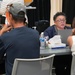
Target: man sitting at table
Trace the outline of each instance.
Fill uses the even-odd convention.
[[[49,39],[58,34],[58,30],[68,29],[72,29],[71,28],[66,26],[66,17],[64,13],[62,12],[58,12],[54,15],[53,19],[55,24],[49,27],[44,31],[44,35],[49,37]],[[54,66],[56,69],[55,68],[56,74],[57,75],[70,75],[70,71],[71,61],[71,55],[63,55],[59,56],[56,56],[54,59]],[[65,34],[65,33],[64,32],[64,34]]]
[[[5,65],[6,75],[11,75],[13,65],[15,57],[16,58],[27,58],[25,59],[39,58],[40,54],[40,48],[39,37],[39,33],[37,31],[27,27],[26,24],[25,20],[26,20],[25,16],[26,12],[25,6],[20,3],[13,3],[8,5],[7,4],[7,9],[6,13],[7,11],[9,18],[8,16],[9,22],[9,24],[4,26],[1,30],[0,33],[0,57],[4,55],[6,52]],[[11,30],[9,29],[14,28]],[[9,32],[6,32],[7,31]]]

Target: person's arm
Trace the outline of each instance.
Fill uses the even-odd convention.
[[[44,36],[50,36],[48,34],[48,30],[45,30],[44,32]]]
[[[6,32],[11,30],[12,28],[12,26],[4,25],[2,29],[0,31],[0,36]]]
[[[72,47],[72,42],[73,44],[72,37],[73,36],[69,36],[67,40],[68,43],[70,48]]]
[[[56,35],[57,33],[55,29],[55,26],[54,25],[49,27],[44,31],[44,36],[48,36],[49,38],[49,39]]]
[[[51,31],[52,33],[51,28],[51,27],[48,27],[44,32],[44,36],[48,36],[50,39]]]

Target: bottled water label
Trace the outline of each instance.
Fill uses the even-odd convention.
[[[40,47],[41,49],[45,49],[46,45],[46,43],[45,38],[40,38]]]

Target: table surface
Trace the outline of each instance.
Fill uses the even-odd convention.
[[[41,56],[45,56],[53,54],[58,55],[66,55],[71,54],[71,51],[69,47],[64,47],[66,48],[54,49],[47,48],[43,49],[40,49],[40,54]]]

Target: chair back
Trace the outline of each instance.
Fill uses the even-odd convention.
[[[14,62],[12,73],[12,75],[52,75],[52,71],[53,59],[55,55],[54,54],[46,57],[34,59],[20,59],[16,58]]]
[[[72,56],[72,60],[71,67],[71,75],[75,75],[75,52]]]

